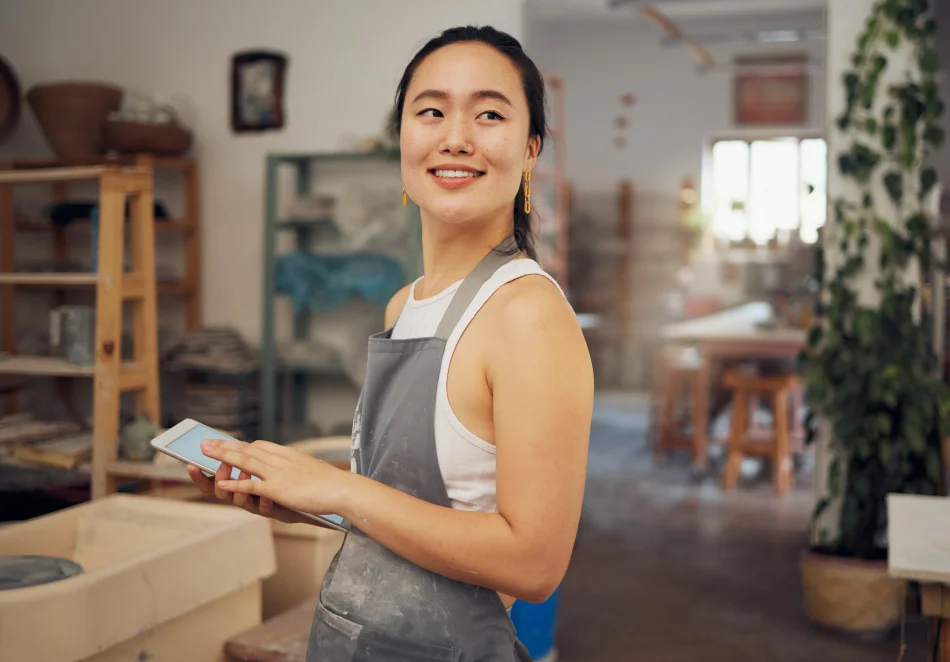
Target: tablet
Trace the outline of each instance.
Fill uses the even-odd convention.
[[[221,462],[203,454],[200,447],[202,441],[209,439],[223,439],[233,441],[237,440],[210,427],[191,419],[186,419],[149,442],[156,450],[189,464],[196,466],[208,477],[213,477]],[[341,531],[347,531],[342,517],[334,514],[315,515],[290,508],[297,513],[314,520],[330,528]],[[236,480],[240,478],[240,469],[232,468],[231,479]],[[251,477],[255,480],[260,480],[255,476]]]

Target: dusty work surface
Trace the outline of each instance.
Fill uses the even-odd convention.
[[[626,397],[601,397],[595,415],[584,525],[561,595],[558,635],[559,662],[596,662],[642,660],[653,662],[764,660],[771,662],[893,662],[899,658],[899,634],[879,643],[856,643],[824,632],[810,624],[802,611],[797,556],[805,542],[811,503],[810,489],[800,486],[782,500],[775,496],[767,477],[761,483],[724,496],[713,478],[701,485],[690,485],[687,458],[678,458],[660,469],[654,469],[645,434],[647,422],[645,400]],[[905,661],[926,659],[926,630],[920,622],[910,623]]]

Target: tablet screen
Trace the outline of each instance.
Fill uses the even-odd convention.
[[[191,460],[212,471],[217,471],[220,462],[203,454],[200,447],[202,441],[210,439],[218,439],[235,440],[234,438],[224,434],[202,424],[198,424],[187,432],[167,445],[168,449],[183,457]],[[239,469],[232,469],[231,479],[238,479],[240,474]]]
[[[220,465],[220,461],[210,458],[202,453],[200,446],[202,441],[210,439],[222,439],[235,441],[234,438],[201,424],[197,425],[167,445],[168,449],[183,457],[191,460],[212,471],[216,471]],[[344,521],[343,517],[333,514],[326,514],[320,517],[342,526]],[[241,472],[234,467],[231,474],[231,479],[235,480],[239,478]],[[259,480],[255,475],[252,479]]]

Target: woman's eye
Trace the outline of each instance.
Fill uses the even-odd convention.
[[[442,113],[438,110],[433,108],[429,108],[424,110],[419,113],[419,116],[432,117],[442,117]]]
[[[485,119],[494,120],[503,120],[504,118],[498,113],[494,111],[486,111],[480,115],[487,117]]]

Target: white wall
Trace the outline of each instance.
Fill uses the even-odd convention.
[[[163,0],[151,3],[120,0],[7,0],[0,2],[0,53],[13,65],[24,91],[35,83],[58,79],[99,79],[162,98],[182,98],[193,121],[201,169],[203,319],[207,324],[232,324],[254,341],[260,336],[263,187],[264,158],[267,152],[328,150],[340,147],[342,136],[378,134],[393,99],[396,84],[413,51],[436,32],[460,24],[491,24],[520,38],[523,18],[520,0],[483,0],[463,3],[438,0],[283,0],[274,3],[249,0]],[[288,53],[287,126],[283,131],[256,136],[232,135],[229,126],[229,65],[234,51],[268,47]],[[0,150],[0,158],[46,155],[49,149],[28,109],[16,133]]]
[[[628,19],[609,21],[533,21],[526,26],[530,51],[544,71],[565,77],[567,138],[565,143],[568,175],[579,189],[613,190],[618,179],[631,177],[638,191],[654,191],[674,195],[686,175],[700,183],[703,143],[712,135],[733,129],[733,74],[720,71],[700,75],[685,48],[663,46],[658,28]],[[738,48],[734,45],[713,45],[708,48],[719,62],[730,62],[734,53],[755,54],[804,50],[820,62],[825,48],[821,42],[807,42],[801,45]],[[824,121],[824,79],[820,72],[812,74],[807,129],[821,129]],[[630,118],[626,148],[614,148],[614,117],[622,113]],[[681,27],[705,32],[733,29],[737,21],[725,23],[720,19]],[[769,29],[783,28],[782,18],[773,17],[756,22],[742,21],[742,27]],[[630,111],[621,108],[618,96],[631,91],[639,101]]]

